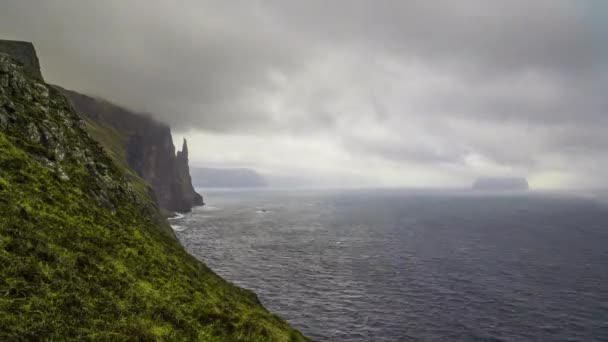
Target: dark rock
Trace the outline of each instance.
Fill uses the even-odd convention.
[[[4,40],[0,40],[0,53],[5,53],[11,56],[13,59],[22,64],[24,71],[37,78],[42,80],[42,74],[41,74],[39,61],[34,47],[31,42]],[[0,71],[4,72],[8,71],[9,66],[5,64]]]
[[[193,205],[204,205],[203,199],[201,195],[195,192],[192,183],[189,166],[188,151],[187,142],[185,138],[183,142],[182,150],[177,152],[176,161],[177,174],[178,180],[178,184],[181,188],[179,193],[183,194],[185,199],[189,201]]]
[[[40,133],[37,126],[33,123],[29,123],[27,127],[27,137],[30,142],[34,144],[36,144],[40,143],[41,138]]]
[[[8,115],[4,109],[0,108],[0,129],[7,129],[8,127]]]

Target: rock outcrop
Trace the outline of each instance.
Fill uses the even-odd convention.
[[[112,149],[107,149],[91,137],[88,125],[59,91],[24,69],[20,62],[0,52],[0,341],[306,341],[305,337],[263,307],[254,293],[237,287],[221,278],[183,249],[146,190],[145,182],[117,162]]]
[[[182,148],[182,150],[177,152],[176,162],[177,185],[182,188],[177,192],[184,195],[181,197],[191,203],[183,203],[186,204],[202,205],[204,204],[202,196],[195,191],[193,187],[190,171],[189,165],[188,148],[186,139],[184,137]]]
[[[34,47],[31,42],[4,40],[0,40],[0,53],[4,53],[10,56],[14,60],[18,62],[23,67],[23,71],[33,77],[42,80],[42,76],[39,61]]]
[[[77,111],[93,125],[90,133],[104,145],[110,149],[114,149],[118,158],[123,158],[127,165],[152,186],[157,202],[165,214],[169,215],[173,212],[189,212],[193,206],[203,205],[203,199],[193,188],[190,176],[187,146],[185,140],[182,151],[176,153],[169,126],[158,122],[145,115],[133,112],[102,99],[95,98],[57,87],[68,97]],[[97,131],[99,127],[108,128],[116,134],[112,137]]]

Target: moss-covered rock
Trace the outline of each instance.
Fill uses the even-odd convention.
[[[303,336],[264,308],[253,293],[226,282],[184,251],[142,184],[115,163],[84,129],[86,125],[60,93],[30,73],[7,55],[0,53],[0,340],[96,340],[295,341],[306,340]]]

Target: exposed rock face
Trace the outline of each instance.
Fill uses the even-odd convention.
[[[188,151],[187,142],[185,138],[183,142],[182,150],[177,152],[176,161],[177,183],[181,188],[179,192],[185,195],[185,199],[191,199],[193,205],[204,205],[203,199],[201,195],[195,192],[192,183],[189,166]]]
[[[28,42],[5,40],[0,40],[0,53],[5,53],[11,56],[11,58],[21,63],[25,72],[38,79],[42,80],[39,61],[34,47],[32,43]]]
[[[102,144],[110,145],[118,143],[122,149],[123,156],[128,166],[152,186],[157,202],[165,214],[190,211],[193,206],[203,205],[203,198],[193,190],[189,171],[187,146],[185,140],[183,151],[176,153],[172,140],[170,128],[166,125],[155,121],[150,117],[132,112],[102,99],[94,98],[57,87],[70,99],[75,108],[82,116],[103,127],[109,127],[118,133],[119,141],[113,141],[117,138],[112,138]]]
[[[111,199],[110,193],[120,192],[126,198],[137,203],[147,217],[158,222],[163,219],[156,214],[159,210],[154,206],[149,206],[145,199],[129,184],[113,178],[115,170],[111,166],[111,161],[106,157],[99,157],[104,153],[99,145],[89,144],[90,137],[83,137],[83,131],[86,126],[81,117],[76,114],[68,100],[52,87],[46,84],[40,75],[34,75],[22,65],[15,64],[18,60],[7,54],[0,52],[0,129],[6,134],[24,137],[19,143],[24,150],[32,154],[35,160],[54,175],[58,180],[68,185],[76,181],[75,177],[82,177],[82,172],[87,175],[88,195],[95,204],[115,214],[118,204]],[[38,61],[32,43],[22,43],[25,47],[18,56],[24,60]],[[168,235],[175,236],[170,229],[164,229]],[[10,46],[19,46],[19,42],[10,42]],[[4,40],[0,41],[0,51],[5,44]],[[80,169],[80,174],[73,170]],[[27,53],[32,56],[23,55]]]

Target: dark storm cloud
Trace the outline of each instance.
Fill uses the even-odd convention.
[[[221,2],[191,2],[105,1],[97,4],[81,1],[9,1],[2,4],[0,33],[9,38],[33,40],[41,55],[45,74],[51,80],[80,90],[92,92],[133,108],[146,110],[174,125],[197,126],[213,130],[253,124],[260,119],[264,120],[264,113],[256,112],[257,103],[252,103],[258,89],[273,89],[269,72],[295,68],[305,54],[296,44],[290,45],[279,29],[255,14],[258,8],[244,1],[228,7]]]
[[[52,1],[4,0],[0,6],[0,34],[5,38],[35,41],[48,79],[64,86],[104,97],[137,110],[147,111],[181,131],[189,129],[226,134],[277,134],[303,136],[315,131],[335,137],[334,142],[353,156],[372,156],[398,162],[424,164],[450,164],[468,167],[478,159],[509,168],[536,170],[544,166],[576,172],[576,166],[566,162],[575,153],[597,157],[607,144],[600,128],[607,124],[607,47],[608,28],[603,22],[607,7],[596,1],[541,0],[532,1],[442,0],[432,1],[370,0],[300,1],[267,0],[249,1]]]
[[[516,69],[537,67],[581,71],[602,62],[597,59],[597,48],[588,26],[579,19],[586,15],[585,9],[573,1],[549,0],[527,1],[523,0],[505,1],[452,1],[448,0],[430,1],[408,1],[392,0],[375,2],[365,0],[331,1],[314,0],[305,2],[273,0],[269,2],[286,24],[295,25],[303,32],[313,32],[318,37],[340,41],[348,40],[355,44],[372,45],[380,49],[397,50],[401,53],[418,55],[435,59],[472,64],[475,70],[485,66],[489,69]]]

